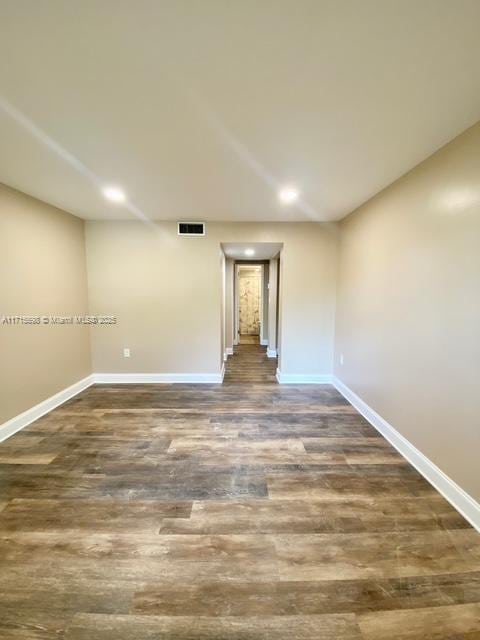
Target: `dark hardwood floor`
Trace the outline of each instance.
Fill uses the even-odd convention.
[[[260,345],[257,340],[257,343],[241,343],[234,347],[234,354],[228,357],[226,364],[224,380],[224,384],[239,383],[262,383],[266,384],[271,383],[276,384],[277,358],[271,358],[267,357],[267,351],[266,347]]]
[[[239,343],[240,345],[245,344],[255,344],[259,345],[260,344],[260,340],[259,335],[240,334],[239,337]]]
[[[196,640],[478,640],[480,636],[480,537],[418,473],[408,465],[331,386],[285,386],[235,380],[234,371],[225,385],[95,385],[0,445],[0,639],[5,640],[162,640],[167,639]],[[236,370],[242,362],[243,345],[236,359]],[[247,354],[243,362],[246,371],[252,358]]]

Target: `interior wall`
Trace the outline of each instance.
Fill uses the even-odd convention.
[[[234,260],[227,257],[225,261],[225,337],[226,335],[225,346],[228,354],[232,352],[234,343]]]
[[[226,305],[226,258],[224,252],[219,248],[221,277],[221,302],[220,317],[221,337],[220,360],[220,367],[222,367],[225,359],[226,339],[226,317],[225,313]]]
[[[269,264],[267,261],[262,267],[262,288],[263,286],[262,295],[262,317],[261,334],[260,338],[263,345],[268,345],[269,316],[269,294],[268,296],[269,288]]]
[[[339,279],[336,323],[335,374],[369,405],[473,497],[480,501],[480,475],[478,470],[480,395],[480,125],[477,124],[342,221],[339,260]],[[344,365],[339,363],[343,353]]]
[[[328,374],[332,371],[336,266],[337,224],[320,223],[207,223],[205,237],[178,237],[176,223],[109,222],[87,221],[86,228],[91,313],[107,313],[119,317],[118,325],[103,331],[92,332],[92,347],[94,370],[99,373],[218,373],[221,359],[221,272],[218,261],[218,252],[221,242],[284,242],[283,319],[284,368],[287,373]],[[122,353],[124,347],[131,348],[131,357],[125,360]]]
[[[83,220],[8,187],[0,185],[0,250],[2,274],[0,278],[0,316],[74,316],[87,314],[87,284]],[[29,325],[0,323],[0,424],[10,419],[85,377],[91,373],[89,330],[87,326],[73,324],[55,325],[51,324]]]
[[[282,316],[283,304],[282,300],[283,294],[283,287],[282,283],[283,275],[283,266],[284,254],[283,249],[280,252],[279,258],[277,262],[277,300],[276,345],[276,350],[279,367],[281,370],[282,354]],[[335,294],[334,292],[335,300],[335,308],[336,306],[336,283],[335,286]],[[333,366],[333,360],[332,362],[332,368]],[[338,246],[337,251],[338,253]]]
[[[277,347],[278,302],[278,292],[277,288],[278,280],[278,258],[272,258],[269,262],[269,276],[268,299],[268,350],[272,353],[276,353]]]

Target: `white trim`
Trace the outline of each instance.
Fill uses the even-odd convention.
[[[263,326],[264,320],[264,264],[262,264],[260,268],[260,290],[259,313],[259,317],[260,321],[259,328],[259,341],[262,345]]]
[[[122,374],[108,373],[92,374],[57,393],[4,423],[0,425],[0,442],[4,441],[33,422],[94,384],[142,383],[221,383],[225,374],[225,364],[220,373],[196,374]]]
[[[480,532],[480,505],[468,494],[391,425],[378,414],[347,386],[334,376],[333,384],[336,388],[374,428],[378,430],[392,445],[439,493],[443,495],[458,512],[476,529]]]
[[[136,384],[163,383],[167,384],[174,383],[222,383],[222,372],[218,373],[99,373],[93,374],[95,384]]]
[[[233,352],[233,347],[226,347],[225,352],[227,356],[233,355],[234,351]]]
[[[64,389],[6,422],[0,425],[0,442],[5,440],[55,408],[87,388],[94,383],[94,378],[92,374]]]
[[[271,358],[275,358],[277,357],[277,353],[276,349],[273,349],[267,348],[267,357]]]
[[[234,333],[233,342],[235,346],[239,344],[239,288],[239,264],[234,265],[235,269],[234,278]]]
[[[277,381],[281,384],[332,384],[332,378],[330,374],[290,374],[281,372],[277,367],[276,377]]]
[[[260,340],[260,345],[263,346],[268,346],[268,339],[263,338],[261,339]]]

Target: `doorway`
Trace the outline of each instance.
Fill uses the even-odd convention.
[[[238,300],[237,309],[237,320],[238,340],[239,344],[259,344],[262,324],[263,292],[263,266],[259,265],[245,265],[237,265]]]
[[[280,265],[283,248],[283,243],[221,243],[222,294],[221,311],[221,353],[223,361],[224,382],[229,383],[250,382],[255,381],[259,383],[276,383],[276,371],[281,355],[279,351],[281,330],[280,277]]]

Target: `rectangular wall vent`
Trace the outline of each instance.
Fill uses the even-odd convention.
[[[189,222],[178,222],[178,235],[197,236],[205,236],[205,223]]]

